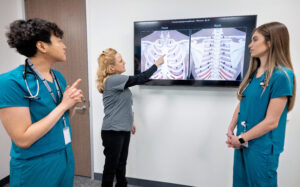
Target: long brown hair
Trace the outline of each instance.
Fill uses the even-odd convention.
[[[264,90],[268,85],[271,77],[275,68],[286,67],[290,69],[294,72],[290,56],[289,35],[287,27],[283,24],[278,22],[273,22],[264,24],[256,28],[253,33],[256,31],[264,36],[265,42],[270,42],[271,46],[269,47],[269,51],[267,59],[267,66],[265,82]],[[251,57],[248,71],[245,77],[239,87],[237,96],[240,101],[242,98],[242,93],[258,68],[260,65],[260,59],[256,57]],[[292,110],[295,102],[296,90],[296,79],[294,74],[293,84],[294,82],[293,90],[293,94],[289,100],[288,107],[288,111]]]
[[[112,73],[110,70],[110,66],[115,64],[115,56],[117,53],[116,49],[108,48],[101,53],[98,58],[98,63],[97,80],[98,85],[96,86],[100,93],[103,93],[104,88],[104,84],[107,79]]]

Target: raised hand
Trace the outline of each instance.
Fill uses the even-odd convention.
[[[155,64],[157,67],[164,63],[164,60],[165,54],[160,57],[158,59],[155,63]]]
[[[73,86],[67,86],[67,87],[63,95],[63,98],[61,103],[66,109],[67,110],[71,108],[76,104],[82,102],[82,98],[84,97],[81,89],[78,89],[79,85],[82,80],[81,79],[77,79],[72,85]]]

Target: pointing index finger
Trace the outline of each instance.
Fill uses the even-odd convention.
[[[82,80],[80,78],[78,79],[72,84],[71,88],[78,88],[79,85]]]

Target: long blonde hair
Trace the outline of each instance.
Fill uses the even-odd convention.
[[[275,68],[286,67],[290,69],[294,72],[290,56],[289,35],[288,30],[284,24],[277,22],[272,22],[270,23],[264,24],[255,29],[253,33],[256,31],[264,36],[266,44],[269,41],[271,45],[269,48],[269,51],[267,61],[267,66],[265,82],[264,90],[266,89],[269,83],[271,77]],[[260,59],[256,57],[251,57],[249,66],[248,71],[245,77],[239,87],[237,94],[238,99],[241,100],[242,98],[242,93],[254,75],[255,71],[257,70],[260,65]],[[295,102],[296,90],[296,79],[294,74],[293,84],[294,82],[293,91],[293,95],[289,99],[288,107],[288,111],[292,110]]]
[[[104,88],[104,84],[107,79],[112,73],[110,69],[110,66],[115,64],[115,56],[117,53],[116,49],[108,48],[101,53],[98,58],[98,63],[97,80],[98,85],[96,86],[100,93],[103,93]]]

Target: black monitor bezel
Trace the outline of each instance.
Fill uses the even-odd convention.
[[[244,15],[240,16],[233,16],[213,17],[201,18],[179,19],[162,20],[148,21],[135,21],[134,24],[134,73],[135,75],[140,73],[141,45],[141,38],[138,33],[141,31],[170,30],[174,29],[174,30],[178,29],[183,28],[182,24],[189,23],[189,29],[209,28],[213,28],[216,24],[220,24],[224,27],[238,27],[245,26],[249,29],[246,34],[246,43],[245,48],[244,63],[243,74],[246,75],[249,66],[250,56],[250,51],[248,47],[251,41],[252,32],[256,26],[257,15]],[[148,81],[145,85],[174,86],[174,85],[197,86],[214,86],[235,87],[239,86],[242,80],[229,81],[221,80],[168,80],[162,79],[158,80],[157,79]],[[212,20],[210,24],[206,22],[200,22],[204,20]],[[237,19],[240,21],[232,21]],[[186,25],[185,29],[188,27]],[[162,29],[167,28],[169,29]]]

